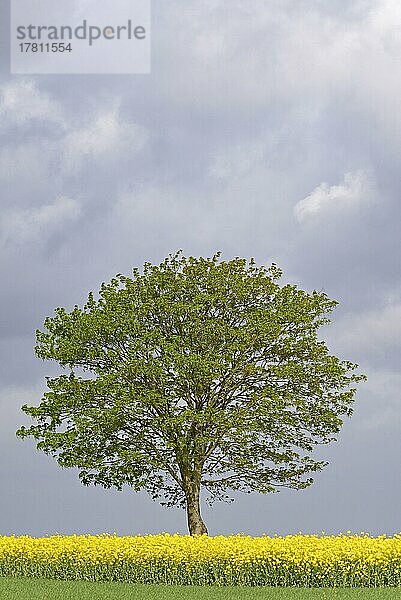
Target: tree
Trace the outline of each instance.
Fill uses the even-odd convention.
[[[145,490],[164,505],[185,507],[190,534],[208,533],[200,513],[200,490],[204,488],[209,504],[216,500],[229,500],[228,490],[264,493],[278,491],[281,486],[301,490],[314,482],[310,475],[328,465],[309,456],[315,445],[329,443],[340,430],[343,416],[351,416],[355,389],[350,386],[366,377],[353,373],[357,365],[330,355],[324,342],[317,339],[317,331],[337,303],[322,292],[307,293],[292,285],[278,285],[282,272],[274,263],[268,268],[238,257],[229,261],[221,261],[219,252],[211,258],[185,258],[180,251],[164,260],[158,267],[146,262],[142,274],[135,267],[132,278],[120,274],[101,287],[97,300],[91,292],[82,310],[76,305],[71,312],[58,307],[53,317],[44,319],[45,331],[37,331],[36,355],[42,359],[52,359],[69,372],[46,381],[48,388],[39,406],[21,408],[39,423],[16,431],[19,437],[34,436],[38,449],[57,458],[61,467],[78,467],[81,483],[121,489],[126,484],[136,491]]]

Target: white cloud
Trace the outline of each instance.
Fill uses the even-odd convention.
[[[0,222],[0,240],[4,245],[11,242],[20,243],[38,241],[48,236],[61,229],[66,222],[73,221],[78,218],[81,212],[81,207],[77,201],[63,196],[60,196],[53,204],[49,204],[27,209],[12,210],[2,214]]]
[[[298,221],[302,222],[314,217],[329,213],[333,214],[340,211],[353,209],[370,199],[372,192],[372,186],[371,181],[365,172],[361,171],[345,173],[343,183],[337,185],[329,186],[325,181],[316,187],[308,196],[298,202],[294,208],[294,214]]]
[[[18,165],[13,163],[21,163],[17,157],[26,157],[28,161],[22,160],[23,164],[33,164],[41,161],[40,169],[41,173],[47,168],[47,177],[54,176],[55,157],[63,157],[60,164],[62,176],[73,171],[79,171],[90,159],[101,166],[117,162],[128,156],[132,157],[144,147],[148,138],[146,129],[122,117],[120,107],[120,102],[116,101],[111,107],[98,106],[94,114],[82,115],[75,119],[65,115],[59,103],[39,88],[36,82],[28,79],[13,80],[0,86],[0,126],[26,126],[29,122],[38,121],[42,123],[56,123],[62,127],[62,134],[56,139],[50,140],[44,135],[47,147],[43,148],[42,137],[35,134],[32,144],[29,138],[17,146],[10,143],[3,146],[0,169],[0,177],[11,180],[14,172],[18,173]],[[14,155],[15,160],[8,157]]]
[[[401,42],[399,34],[399,26],[401,19],[401,5],[398,0],[383,0],[380,2],[376,2],[374,6],[370,12],[368,21],[371,29],[377,35],[379,40],[388,48],[401,48]]]
[[[62,111],[58,103],[54,100],[46,93],[39,89],[35,81],[25,79],[17,79],[6,83],[0,86],[0,126],[5,124],[18,125],[24,125],[31,121],[37,120],[56,123],[64,127],[65,125]]]
[[[143,148],[147,140],[146,131],[140,126],[134,123],[122,120],[119,107],[117,105],[107,110],[100,110],[91,122],[85,127],[71,128],[63,142],[64,168],[68,171],[79,169],[89,159],[108,164],[121,160],[125,154],[131,156],[135,154]]]
[[[222,0],[210,0],[196,3],[173,0],[160,13],[162,50],[159,54],[162,66],[159,70],[161,95],[174,106],[184,106],[193,112],[219,111],[223,116],[229,111],[237,111],[240,119],[248,112],[269,114],[270,109],[277,112],[281,106],[288,113],[288,108],[314,111],[318,114],[334,106],[349,109],[355,116],[368,118],[373,128],[377,118],[379,133],[395,140],[399,150],[399,128],[401,124],[401,80],[399,66],[401,51],[401,39],[399,32],[401,5],[399,0],[353,1],[336,8],[333,2],[282,0],[273,1],[257,0],[251,3],[235,0],[229,3]],[[180,14],[181,27],[177,30],[174,20],[176,14]],[[178,76],[172,76],[171,65],[177,65]],[[173,45],[168,32],[173,29],[176,33]]]

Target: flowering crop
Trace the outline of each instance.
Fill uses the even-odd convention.
[[[26,576],[62,579],[82,579],[94,581],[119,581],[123,582],[212,585],[285,586],[332,587],[337,586],[368,587],[401,585],[401,535],[372,537],[367,534],[330,536],[304,535],[250,537],[243,535],[210,537],[206,536],[157,535],[126,537],[104,534],[98,536],[82,535],[35,538],[24,536],[0,537],[0,576]]]

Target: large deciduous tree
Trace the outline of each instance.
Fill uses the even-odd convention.
[[[39,449],[56,457],[61,467],[78,467],[81,483],[120,488],[126,485],[145,491],[165,505],[185,507],[190,534],[208,533],[200,513],[200,492],[203,487],[207,501],[229,500],[229,490],[264,493],[277,491],[281,487],[304,489],[314,482],[310,476],[328,464],[311,458],[310,454],[316,444],[328,444],[341,429],[343,416],[351,416],[355,390],[352,385],[366,377],[353,373],[358,366],[329,354],[326,344],[317,338],[318,327],[329,322],[328,315],[337,303],[322,292],[307,293],[292,285],[278,285],[282,273],[274,263],[268,268],[240,258],[222,262],[219,252],[211,258],[186,258],[179,252],[166,258],[158,267],[146,262],[142,272],[134,268],[132,278],[121,275],[102,285],[97,300],[91,292],[84,307],[69,311],[57,307],[54,317],[46,318],[43,331],[37,331],[36,356],[54,360],[68,372],[47,380],[48,389],[38,407],[22,406],[22,410],[36,420],[38,424],[18,429],[18,437],[33,436]]]

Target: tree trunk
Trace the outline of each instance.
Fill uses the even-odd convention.
[[[201,516],[200,507],[200,495],[199,486],[192,484],[189,489],[186,493],[186,501],[187,519],[188,527],[190,535],[208,534],[208,531],[204,522]]]

